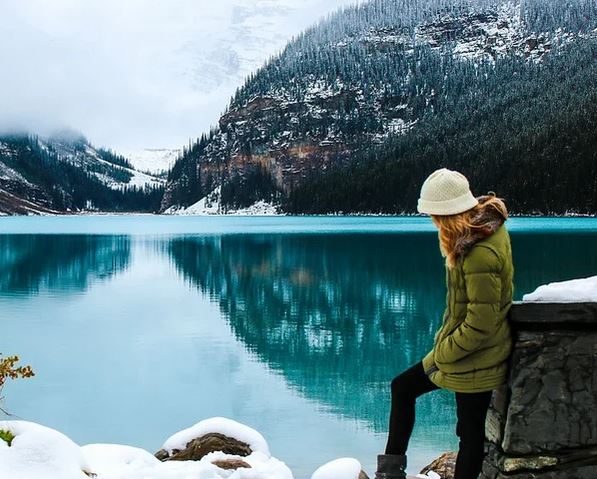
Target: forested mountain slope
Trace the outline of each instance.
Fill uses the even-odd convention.
[[[155,211],[159,205],[163,187],[162,180],[134,170],[126,159],[109,151],[93,147],[83,136],[69,132],[63,132],[48,138],[43,138],[26,134],[7,134],[0,136],[0,214],[26,214],[89,211]]]
[[[324,174],[313,174],[285,199],[287,211],[300,213],[361,212],[383,213],[412,212],[416,206],[421,184],[430,172],[444,166],[463,172],[468,178],[475,193],[482,194],[492,190],[505,199],[512,212],[532,214],[597,214],[597,39],[573,45],[563,56],[555,56],[542,64],[529,67],[516,62],[496,68],[492,76],[461,95],[455,97],[436,114],[424,116],[419,126],[406,135],[393,135],[381,145],[357,152],[348,167],[333,167]]]
[[[375,0],[339,11],[290,42],[285,50],[250,77],[235,95],[218,125],[187,149],[171,171],[162,203],[162,211],[191,205],[220,187],[222,208],[244,207],[260,199],[277,201],[290,212],[413,212],[416,189],[431,170],[440,166],[457,167],[469,176],[480,191],[491,189],[508,198],[513,209],[522,212],[595,211],[594,155],[595,135],[595,44],[597,37],[597,7],[594,0],[525,0],[518,3],[481,0]],[[577,188],[578,196],[563,197],[569,187]]]

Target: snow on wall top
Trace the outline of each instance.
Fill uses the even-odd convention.
[[[523,296],[523,301],[530,302],[597,302],[597,275],[592,277],[582,278],[559,282],[554,282],[539,286],[536,290]]]

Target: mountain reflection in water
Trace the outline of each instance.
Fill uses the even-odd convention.
[[[282,372],[291,384],[304,395],[330,406],[335,412],[349,417],[367,420],[377,430],[385,430],[387,426],[389,383],[393,376],[420,359],[426,353],[442,315],[444,306],[444,271],[439,253],[431,254],[438,239],[432,235],[372,235],[362,236],[340,235],[310,236],[236,236],[172,239],[169,248],[172,259],[185,278],[218,302],[234,333],[246,346],[271,367]],[[440,393],[429,396],[432,409],[452,407],[450,396]],[[437,426],[441,419],[431,414],[422,417],[423,425]]]
[[[74,290],[83,291],[95,279],[107,278],[127,268],[130,261],[131,245],[130,237],[124,236],[59,235],[0,235],[0,292],[7,293],[35,294],[41,290]]]

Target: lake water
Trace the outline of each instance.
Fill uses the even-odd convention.
[[[59,429],[78,443],[116,442],[138,446],[155,452],[169,435],[206,417],[226,416],[256,428],[267,438],[273,455],[286,462],[298,478],[307,478],[321,464],[337,457],[356,456],[370,474],[374,474],[376,454],[383,452],[386,438],[390,379],[426,354],[441,320],[445,298],[444,275],[436,231],[428,218],[312,217],[295,218],[102,216],[94,217],[0,218],[0,353],[17,354],[37,371],[36,377],[6,385],[4,406],[19,417]],[[515,300],[543,283],[597,274],[597,218],[558,219],[512,218],[507,223],[512,239],[515,270]],[[417,423],[409,452],[409,469],[414,473],[444,450],[457,448],[453,394],[438,390],[419,399]]]

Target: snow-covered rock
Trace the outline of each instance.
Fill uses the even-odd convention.
[[[358,479],[362,469],[361,463],[357,459],[345,457],[333,460],[321,466],[312,474],[311,479]]]
[[[536,290],[523,296],[523,301],[534,302],[597,302],[597,275],[592,277],[582,278],[559,282],[554,282],[539,286]]]
[[[206,434],[211,433],[219,433],[238,440],[248,444],[253,452],[259,452],[271,458],[268,445],[263,436],[255,430],[247,426],[230,419],[222,417],[214,417],[199,422],[192,426],[173,435],[163,444],[162,448],[170,453],[174,450],[183,450],[189,442]]]
[[[15,436],[10,445],[0,439],[0,478],[13,479],[87,479],[85,472],[91,470],[80,447],[63,434],[55,430],[35,423],[24,421],[0,421],[0,430],[8,431]]]

